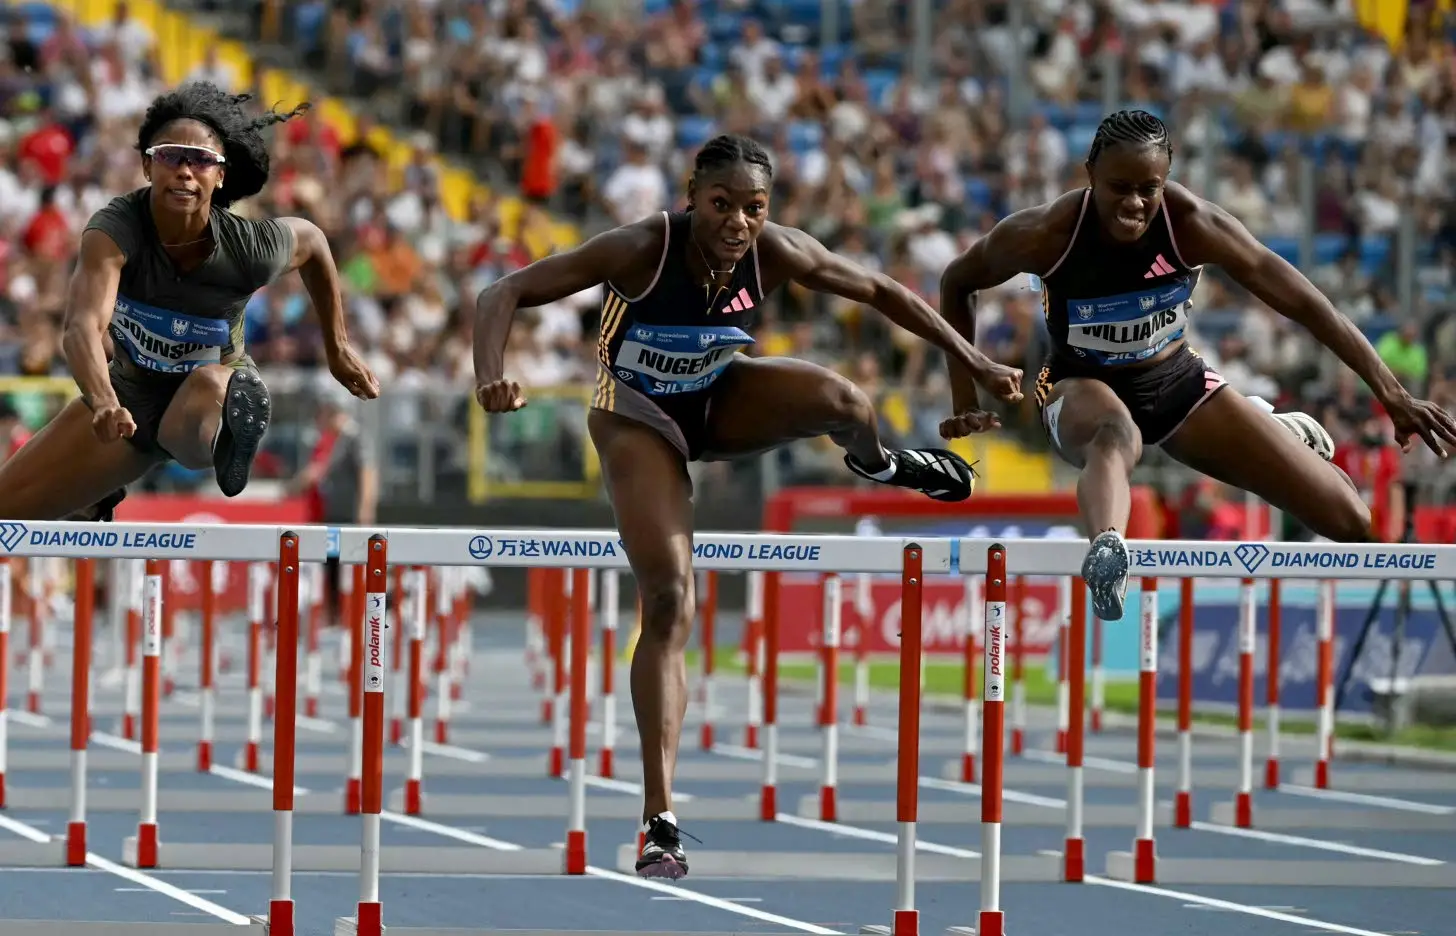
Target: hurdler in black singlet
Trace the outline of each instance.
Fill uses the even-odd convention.
[[[104,232],[125,255],[109,330],[115,350],[110,370],[113,388],[136,422],[138,432],[129,440],[141,450],[157,454],[156,432],[166,408],[187,374],[203,365],[224,363],[239,367],[254,367],[243,348],[244,310],[253,293],[277,279],[288,269],[295,247],[292,229],[277,219],[250,220],[214,205],[209,216],[215,250],[197,269],[180,272],[161,244],[151,213],[150,189],[144,188],[117,197],[93,215],[86,227]]]
[[[605,285],[598,350],[599,373],[592,406],[650,425],[668,439],[690,461],[702,455],[707,414],[715,384],[742,349],[755,343],[747,330],[756,323],[763,298],[756,245],[738,262],[728,284],[703,286],[689,274],[691,212],[662,213],[666,234],[655,277],[643,293],[630,298],[610,282]]]
[[[1165,200],[1142,237],[1133,244],[1109,246],[1100,236],[1101,227],[1089,188],[1084,194],[1073,236],[1061,258],[1040,279],[1044,312],[1052,344],[1051,354],[1038,379],[1035,393],[1038,404],[1044,407],[1055,382],[1071,377],[1094,378],[1109,385],[1127,405],[1147,444],[1158,444],[1172,434],[1189,414],[1226,383],[1189,348],[1151,366],[1129,367],[1149,360],[1184,337],[1201,270],[1188,267],[1179,254]]]

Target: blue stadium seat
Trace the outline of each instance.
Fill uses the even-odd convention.
[[[741,36],[743,16],[733,13],[718,13],[708,18],[707,23],[709,37],[715,42],[734,42]]]
[[[678,121],[676,137],[677,145],[683,148],[695,148],[700,146],[713,136],[716,131],[716,123],[714,119],[707,117],[693,115],[681,117]]]
[[[1375,273],[1382,269],[1390,259],[1392,247],[1392,239],[1386,235],[1368,235],[1362,237],[1360,241],[1360,248],[1362,264],[1367,273]]]
[[[1347,235],[1335,233],[1323,233],[1315,235],[1314,244],[1316,260],[1320,265],[1337,263],[1350,247],[1350,240]]]
[[[716,72],[721,72],[725,67],[727,60],[725,47],[717,43],[706,43],[699,47],[699,57],[698,62],[700,67],[710,69]]]
[[[823,133],[822,125],[816,122],[806,121],[792,121],[788,127],[788,140],[790,148],[795,154],[801,154],[818,148],[821,144]]]
[[[15,16],[22,21],[31,24],[40,23],[54,26],[58,19],[58,14],[54,7],[44,2],[24,2],[15,5],[12,9]]]
[[[894,69],[869,69],[862,74],[867,90],[870,104],[875,107],[881,107],[885,105],[890,90],[898,80],[899,75]]]
[[[1262,238],[1263,242],[1269,249],[1292,265],[1299,265],[1300,239],[1297,237],[1273,235]]]
[[[1091,143],[1096,134],[1097,124],[1080,122],[1069,127],[1065,131],[1066,143],[1069,154],[1086,154],[1090,148]]]
[[[671,0],[645,0],[643,8],[644,12],[648,15],[654,15],[669,11],[671,4]]]
[[[318,48],[321,43],[322,33],[327,15],[328,5],[323,2],[310,2],[296,8],[295,15],[294,28],[303,46],[307,48]]]
[[[973,176],[965,179],[965,199],[969,206],[979,211],[989,210],[992,206],[993,196],[990,184],[983,178]]]

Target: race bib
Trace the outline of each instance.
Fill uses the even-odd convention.
[[[110,331],[115,341],[138,366],[154,371],[168,373],[186,373],[206,364],[221,363],[221,349],[230,342],[229,323],[225,320],[189,316],[137,302],[119,295],[115,302]]]
[[[1150,289],[1101,298],[1068,300],[1068,345],[1077,356],[1092,362],[1111,365],[1136,362],[1151,357],[1184,334],[1191,306],[1192,278],[1185,278]]]
[[[627,330],[610,368],[618,379],[650,396],[660,396],[701,391],[711,386],[732,361],[735,353],[755,343],[753,338],[740,328],[725,326],[704,327],[631,325]]]

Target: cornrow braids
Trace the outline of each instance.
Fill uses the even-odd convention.
[[[705,172],[742,162],[761,167],[771,180],[773,176],[773,165],[767,150],[755,140],[741,135],[723,134],[707,141],[698,152],[695,161],[695,174],[700,175]]]
[[[1143,110],[1122,110],[1108,116],[1099,124],[1087,156],[1087,163],[1094,164],[1104,149],[1115,144],[1122,143],[1141,145],[1162,149],[1171,161],[1173,149],[1168,128],[1160,118]]]
[[[146,112],[138,132],[137,149],[144,152],[159,132],[174,120],[191,119],[204,124],[216,135],[224,150],[227,186],[213,193],[212,202],[221,208],[257,194],[268,180],[270,166],[267,143],[261,131],[275,124],[284,122],[304,112],[309,106],[306,102],[286,113],[270,109],[256,115],[244,108],[252,96],[247,94],[230,94],[209,82],[199,81],[189,83],[157,97]]]

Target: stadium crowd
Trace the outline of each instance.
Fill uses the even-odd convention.
[[[1392,41],[1357,24],[1349,0],[1029,0],[1022,9],[1027,60],[1021,85],[1006,80],[1015,55],[1008,2],[936,0],[924,60],[916,59],[912,2],[865,0],[841,4],[839,42],[820,46],[820,0],[369,0],[337,6],[310,0],[270,0],[301,60],[334,72],[320,83],[391,103],[370,118],[405,125],[418,154],[393,187],[379,154],[307,116],[277,133],[273,184],[246,211],[306,214],[330,234],[345,280],[354,331],[391,387],[440,375],[463,386],[470,380],[468,306],[479,288],[531,259],[523,236],[505,237],[496,201],[482,198],[462,221],[447,217],[431,158],[437,150],[489,168],[530,203],[523,228],[545,228],[549,214],[574,220],[586,232],[681,205],[693,149],[718,130],[750,133],[770,143],[777,162],[773,216],[908,284],[934,305],[944,264],[1003,215],[1083,183],[1082,158],[1108,95],[1162,113],[1175,129],[1175,177],[1223,205],[1284,256],[1297,259],[1309,219],[1314,264],[1305,271],[1373,337],[1395,372],[1448,406],[1456,401],[1456,317],[1452,313],[1456,218],[1450,196],[1456,168],[1456,57],[1446,3],[1412,2],[1406,32]],[[64,374],[56,334],[70,259],[85,218],[110,196],[140,184],[132,134],[141,111],[158,86],[154,41],[119,5],[114,22],[86,32],[60,19],[39,29],[12,6],[0,69],[0,374]],[[789,290],[768,306],[758,348],[835,364],[878,395],[889,432],[905,445],[929,445],[948,400],[939,356],[855,306]],[[1214,272],[1195,295],[1194,344],[1242,391],[1317,413],[1340,442],[1370,437],[1370,402],[1310,340]],[[532,387],[589,380],[598,297],[589,292],[532,313],[514,335],[509,369]],[[247,343],[260,363],[313,366],[319,351],[300,285],[291,276],[258,296],[249,311]],[[979,338],[1000,359],[1035,369],[1045,339],[1034,286],[1022,276],[982,300]],[[1401,311],[1401,233],[1415,243],[1408,318]],[[213,57],[193,75],[245,90]],[[833,471],[828,451],[797,457],[798,472]],[[1301,179],[1312,179],[1312,218],[1299,198]],[[1030,408],[1015,420],[1034,441]]]

